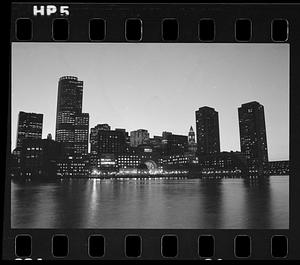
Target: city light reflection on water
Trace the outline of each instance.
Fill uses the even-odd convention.
[[[262,181],[245,179],[189,179],[185,178],[169,179],[164,178],[98,179],[62,179],[48,183],[28,182],[21,182],[11,181],[11,203],[12,207],[11,222],[13,228],[182,228],[215,229],[289,229],[289,176],[273,176]]]

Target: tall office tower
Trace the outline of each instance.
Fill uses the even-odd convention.
[[[41,139],[42,137],[43,118],[43,114],[32,113],[28,113],[24,112],[20,111],[22,112],[19,112],[18,122],[17,135],[16,148],[19,149],[22,147],[22,143],[24,139]]]
[[[83,114],[82,111],[83,85],[83,81],[79,81],[77,77],[69,76],[64,76],[59,79],[58,88],[57,106],[56,127],[56,131],[55,140],[64,144],[67,155],[82,154],[87,153],[87,149],[88,129],[88,114]]]
[[[267,143],[265,121],[264,110],[264,106],[255,101],[243,104],[238,108],[240,139],[241,152],[244,153],[248,161],[249,166],[255,171],[261,171],[268,162],[268,156]]]
[[[149,132],[147,130],[143,129],[138,129],[138,130],[130,132],[130,146],[135,147],[139,146],[137,145],[146,144],[148,142],[149,138]]]
[[[196,116],[196,124],[197,146],[197,152],[199,156],[204,155],[218,153],[220,152],[220,148],[219,127],[219,123],[218,112],[212,108],[205,106],[195,112]]]
[[[192,126],[191,125],[188,135],[188,148],[189,152],[195,154],[197,150],[197,145],[195,139],[195,133]]]
[[[111,129],[111,127],[107,124],[99,124],[92,128],[91,127],[90,138],[90,145],[91,149],[90,150],[91,154],[97,154],[98,148],[98,131],[110,131]]]
[[[184,153],[187,149],[188,145],[188,136],[182,135],[177,135],[173,134],[170,132],[163,132],[162,135],[162,151],[163,155],[168,155]]]
[[[88,143],[89,123],[89,114],[87,113],[82,113],[80,114],[76,114],[75,118],[74,129],[75,130],[74,137],[74,150],[75,154],[79,154],[86,155],[88,154]]]

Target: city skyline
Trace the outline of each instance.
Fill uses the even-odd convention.
[[[193,103],[191,107],[188,103],[188,108],[181,108],[182,113],[182,117],[179,118],[181,118],[178,122],[174,122],[172,119],[177,115],[171,116],[169,116],[170,120],[171,120],[166,122],[166,124],[162,124],[162,120],[156,119],[158,124],[161,125],[165,125],[165,127],[162,127],[159,133],[159,126],[156,126],[156,127],[152,129],[151,125],[145,126],[137,126],[133,128],[133,125],[130,126],[122,126],[122,124],[125,125],[125,123],[120,122],[120,125],[118,125],[115,119],[110,120],[109,118],[105,118],[104,114],[104,118],[100,120],[96,120],[94,116],[98,116],[97,112],[97,108],[95,108],[96,112],[92,112],[91,109],[90,111],[91,107],[87,102],[86,104],[85,99],[92,95],[89,94],[89,86],[86,84],[89,84],[90,80],[86,81],[82,76],[80,73],[78,74],[71,74],[75,76],[76,76],[81,80],[83,81],[84,92],[83,101],[83,108],[84,112],[86,112],[90,114],[90,126],[88,127],[93,128],[95,125],[100,124],[107,123],[113,128],[123,128],[127,130],[129,132],[140,129],[145,129],[149,131],[151,137],[153,137],[153,135],[162,135],[163,130],[164,131],[169,131],[175,134],[189,135],[188,134],[188,133],[190,126],[193,126],[194,130],[196,128],[194,115],[195,111],[199,108],[203,106],[201,105],[200,105],[194,108],[194,110],[190,113],[188,115],[194,118],[194,120],[188,124],[188,122],[184,119],[185,115],[190,108],[193,107]],[[230,130],[230,126],[224,126],[222,119],[222,115],[226,113],[230,109],[233,109],[236,113],[236,117],[237,115],[237,109],[243,104],[249,101],[253,101],[256,100],[260,102],[261,104],[265,106],[266,110],[270,107],[265,105],[265,101],[261,102],[258,98],[260,98],[260,94],[259,96],[258,94],[256,98],[249,99],[248,101],[240,102],[238,106],[227,106],[226,111],[219,108],[215,106],[219,104],[212,105],[206,104],[202,105],[205,106],[209,106],[215,108],[215,110],[219,113],[220,117],[219,116],[220,130],[220,139],[221,151],[227,151],[234,150],[232,151],[240,150],[239,139],[239,134],[233,134],[230,139],[226,141],[226,137],[224,140],[224,135],[227,135]],[[44,114],[43,138],[47,138],[44,136],[50,133],[55,136],[54,129],[55,131],[55,126],[49,126],[52,124],[51,119],[50,120],[47,114],[46,116],[47,111],[42,111],[48,109],[49,111],[49,105],[47,109],[44,105],[41,110],[36,109],[38,107],[32,108],[32,104],[27,106],[32,110],[17,108],[15,110],[14,105],[19,100],[15,99],[16,94],[14,92],[14,81],[13,83],[13,87],[12,92],[13,96],[12,121],[12,149],[13,149],[15,145],[14,144],[16,137],[15,138],[16,133],[14,130],[16,127],[16,120],[14,116],[18,115],[18,111],[33,112],[41,113]],[[277,145],[275,149],[275,151],[277,147],[277,152],[278,152],[279,149],[283,152],[277,154],[269,151],[273,150],[272,149],[272,143],[274,140],[272,142],[273,135],[279,134],[282,130],[277,131],[273,132],[269,130],[275,125],[270,123],[268,127],[268,119],[272,120],[268,115],[273,112],[269,111],[266,111],[266,125],[267,129],[266,129],[268,140],[269,154],[270,160],[273,160],[288,159],[288,143],[289,139],[284,137],[281,137],[281,141],[279,144],[277,141]],[[141,109],[139,105],[141,103],[139,102],[144,100],[144,94],[140,99],[138,94],[137,93],[135,101],[131,101],[136,103],[136,111],[135,109],[135,105],[131,105],[135,112],[135,113],[142,112],[142,115],[145,108],[146,110],[147,108],[148,107],[142,108]],[[94,95],[94,98],[96,95],[98,99],[99,97],[99,104],[103,103],[101,99],[102,92],[107,92],[106,88],[104,91],[99,90],[99,94]],[[57,97],[57,82],[60,77],[64,75],[62,74],[58,76],[55,84],[53,87],[54,95],[55,93]],[[236,121],[231,121],[233,126],[238,128],[238,118],[234,117],[231,119]],[[145,124],[146,123],[143,123],[148,121],[149,120],[144,118],[140,120],[136,119],[133,115],[133,120],[135,120],[135,122],[141,121],[141,124]],[[177,101],[171,99],[166,102],[167,103],[161,102],[161,105],[169,105],[169,101],[173,101],[170,103],[175,104],[173,103]],[[53,102],[51,101],[53,100],[47,100],[47,103],[50,105],[56,106],[55,102],[55,98]],[[118,106],[117,105],[111,105],[111,110],[115,110],[116,111]],[[131,117],[127,117],[126,119],[129,125],[131,124]],[[155,111],[155,106],[151,107],[149,106],[148,109],[149,110]],[[120,112],[122,112],[123,111],[119,111],[116,116],[119,116],[119,120],[122,121],[122,116],[120,119]],[[280,124],[287,123],[288,125],[289,119],[288,117],[287,120],[281,122]],[[231,148],[228,148],[230,145],[230,141],[236,142],[231,146]],[[288,102],[282,102],[284,103],[280,105],[282,106],[286,106]],[[277,115],[277,119],[278,117],[282,119],[284,115]],[[116,99],[119,99],[118,94],[114,93]],[[56,111],[55,110],[52,116],[54,117],[51,117],[55,119],[55,117]],[[288,132],[288,126],[282,131]],[[281,149],[279,148],[280,144],[284,146],[285,148]],[[173,130],[170,126],[171,121],[173,122]],[[177,109],[171,109],[174,110],[174,114],[176,114]],[[288,87],[287,90],[285,96],[288,96]],[[173,94],[172,93],[168,95],[172,98]],[[154,91],[149,90],[150,95]],[[236,135],[235,139],[233,141],[233,135]],[[36,80],[33,78],[31,78],[32,82]],[[217,103],[219,98],[215,98]],[[21,77],[17,77],[15,79],[17,80]],[[205,93],[209,94],[210,93],[206,91]],[[14,62],[13,64],[13,71],[14,69]],[[134,69],[134,71],[132,72],[134,72],[138,69]],[[228,123],[228,118],[227,116],[227,120],[225,119]],[[117,74],[118,76],[118,72],[114,72]],[[183,78],[187,78],[184,75]],[[188,96],[186,100],[187,102],[188,100]],[[119,109],[122,109],[121,105]],[[285,110],[282,107],[281,110]],[[128,111],[125,108],[125,112]],[[114,113],[110,113],[111,116]],[[275,101],[280,99],[277,98]],[[94,102],[92,99],[91,103]],[[194,69],[195,74],[196,76],[196,73]],[[122,95],[119,96],[122,98]],[[175,93],[176,95],[176,91],[175,89]],[[129,99],[127,96],[127,100]],[[184,98],[181,100],[185,100]],[[37,105],[39,104],[35,104],[33,105]],[[221,113],[224,111],[225,113]],[[165,121],[167,120],[161,119]],[[14,121],[15,119],[15,123],[14,125]],[[281,126],[281,128],[283,127],[285,126]],[[152,105],[155,105],[155,101],[154,104]],[[34,53],[33,50],[32,53]],[[130,90],[129,93],[131,93]],[[166,96],[165,93],[164,96]],[[151,118],[150,121],[152,121]],[[145,45],[148,46],[150,45]],[[131,49],[130,47],[129,50]],[[24,67],[23,68],[25,71]],[[166,91],[169,92],[171,91]],[[127,103],[129,102],[128,100]],[[163,116],[165,115],[160,115]],[[177,117],[178,119],[178,114]],[[235,125],[233,124],[236,123]],[[275,157],[277,156],[278,158]],[[148,104],[149,105],[149,101]]]

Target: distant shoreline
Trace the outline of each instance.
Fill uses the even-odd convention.
[[[274,175],[256,176],[252,177],[246,176],[233,176],[235,175],[229,176],[224,176],[219,175],[211,176],[189,176],[185,175],[175,176],[161,176],[157,175],[153,176],[141,176],[127,175],[129,176],[124,176],[120,177],[112,176],[101,177],[97,176],[97,177],[93,176],[85,177],[65,177],[59,178],[61,177],[51,178],[43,178],[37,177],[20,179],[22,178],[18,177],[11,178],[12,181],[47,181],[52,181],[75,180],[95,180],[93,179],[100,180],[142,180],[165,179],[174,180],[183,179],[208,179],[212,180],[219,179],[243,179],[258,180],[269,179],[269,177],[274,176],[272,177],[290,176],[288,175]]]

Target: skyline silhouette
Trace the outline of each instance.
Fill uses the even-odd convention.
[[[265,63],[274,65],[273,69],[266,68],[262,74],[266,77],[258,76],[256,71],[250,66],[244,68],[252,69],[252,79],[248,83],[244,81],[244,86],[250,87],[256,72],[256,79],[265,79],[269,77],[268,81],[272,83],[273,91],[269,88],[259,94],[255,97],[252,89],[244,89],[240,91],[235,88],[227,91],[227,83],[225,93],[216,87],[210,90],[204,89],[197,90],[197,68],[204,68],[199,67],[199,57],[197,63],[191,56],[191,52],[186,47],[190,44],[180,45],[157,45],[153,44],[133,45],[112,45],[112,51],[107,52],[109,46],[100,44],[92,45],[93,50],[103,46],[105,51],[106,72],[110,70],[110,77],[102,74],[97,82],[98,75],[93,75],[96,71],[89,63],[90,55],[87,49],[81,49],[87,45],[67,44],[39,44],[13,44],[12,110],[12,150],[15,146],[16,136],[17,116],[19,111],[44,113],[43,138],[50,132],[54,137],[56,110],[57,84],[58,79],[62,74],[52,76],[51,72],[57,72],[55,65],[63,65],[64,72],[71,69],[78,78],[83,81],[83,111],[90,113],[90,129],[99,123],[108,123],[113,128],[125,128],[128,132],[139,129],[147,129],[151,135],[161,135],[163,131],[170,131],[175,134],[187,135],[191,125],[195,129],[195,110],[205,105],[215,108],[219,113],[221,151],[240,150],[238,126],[238,106],[249,101],[257,100],[265,106],[266,118],[266,128],[270,160],[280,160],[289,159],[289,152],[288,75],[284,74],[288,68],[288,50],[286,45],[257,45],[248,45],[248,56],[258,57],[253,55],[255,49],[261,50],[259,55],[268,58]],[[228,45],[213,45],[222,47],[211,48],[205,45],[190,45],[194,49],[211,50],[207,53],[215,58],[214,63],[206,64],[213,76],[213,65],[224,64],[224,60],[216,60],[212,50],[217,49],[219,54],[224,54],[229,48],[232,58],[231,67],[236,69],[237,54],[244,56],[241,52],[246,47],[231,49],[234,44]],[[124,66],[122,59],[125,55],[121,51],[125,49],[132,55],[136,53],[148,58],[153,66],[157,66],[161,71],[160,81],[149,77],[157,73],[157,69],[149,73],[150,62],[139,69],[137,55],[132,62],[127,60],[127,70],[113,69],[113,66]],[[80,49],[86,54],[86,62],[80,68],[85,65],[87,69],[80,74],[80,69],[73,65],[74,59],[70,54],[81,56],[73,50]],[[153,50],[163,57],[157,61],[154,65],[151,56],[145,55],[142,50]],[[49,65],[44,69],[36,68],[41,62],[52,54],[53,58],[48,64],[54,64],[49,74]],[[177,69],[172,63],[168,63],[172,70],[162,68],[166,63],[164,53],[177,63]],[[110,80],[116,87],[116,80],[120,83],[118,93],[107,86]],[[161,85],[145,90],[149,85],[147,81],[154,83],[161,81]],[[189,59],[182,62],[178,59],[173,59],[174,55],[182,57],[189,54]],[[183,66],[189,67],[189,71],[184,71],[178,79],[179,71],[184,70]],[[269,50],[274,51],[266,57],[260,53]],[[176,84],[176,79],[188,85],[189,89],[184,89],[186,85]],[[284,62],[279,66],[273,62],[283,58]],[[116,50],[120,51],[109,61],[109,56]],[[237,86],[242,82],[235,74]],[[30,57],[29,64],[25,65],[25,57]],[[60,62],[56,56],[64,52]],[[100,74],[104,66],[98,63]],[[96,59],[91,61],[93,66],[97,65]],[[166,51],[165,46],[170,46],[171,51]],[[122,82],[122,77],[126,77],[127,82]],[[70,51],[65,50],[66,46],[70,46]],[[40,52],[49,50],[47,55]],[[230,97],[223,98],[231,91]],[[252,64],[262,59],[256,58]],[[101,89],[101,77],[103,81],[103,89]],[[43,94],[47,100],[43,102]],[[199,69],[199,75],[204,71]],[[41,85],[44,77],[45,84]],[[209,78],[202,74],[202,78]],[[197,101],[199,96],[199,103],[196,107]],[[234,91],[236,96],[231,96]],[[80,62],[78,57],[75,61]],[[272,76],[274,80],[269,80]],[[223,80],[224,76],[219,77]]]

